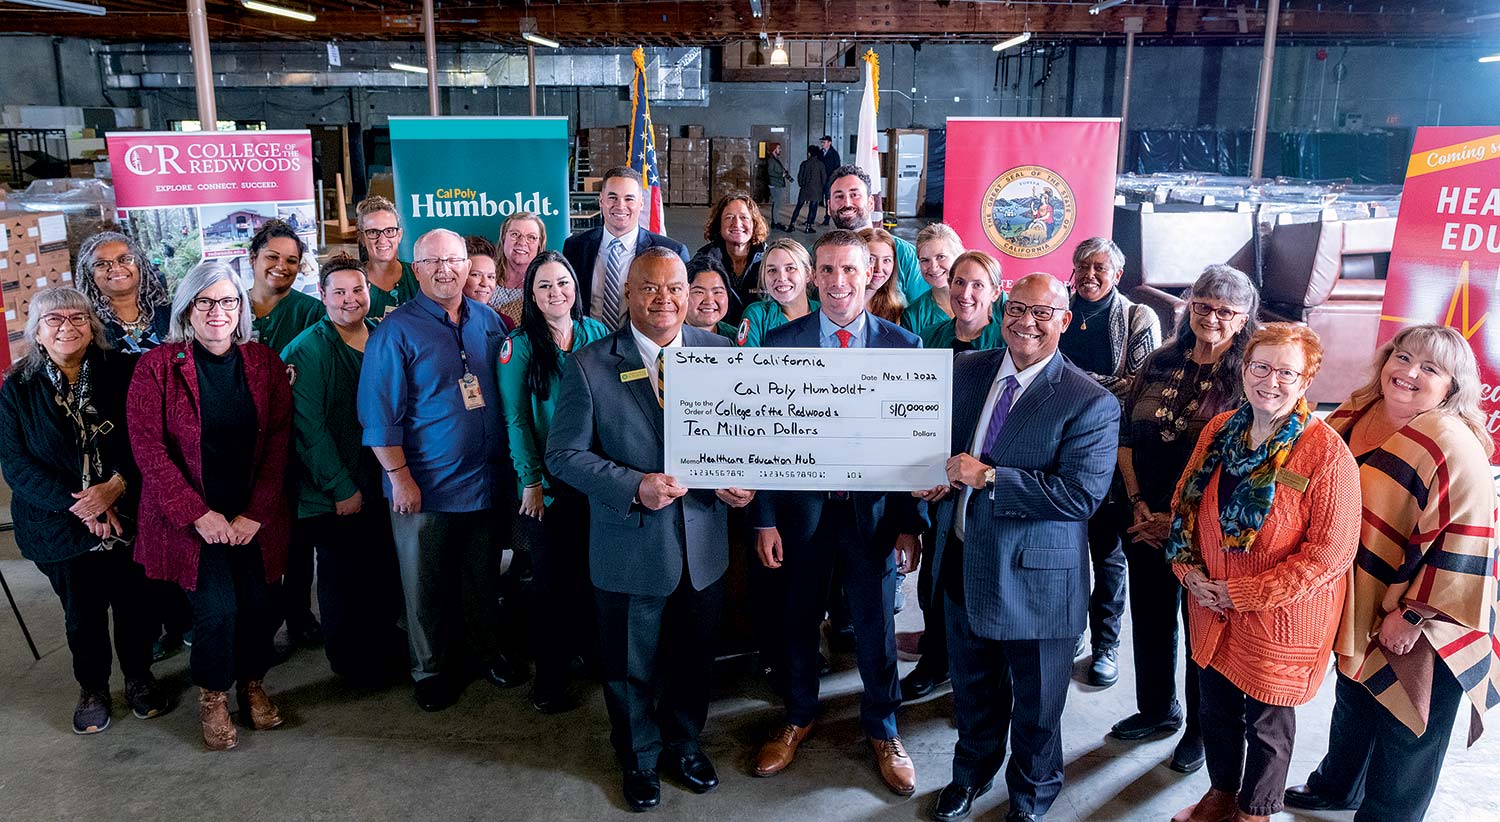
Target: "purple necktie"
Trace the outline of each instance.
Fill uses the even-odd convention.
[[[998,441],[999,435],[1007,418],[1019,385],[1017,378],[1013,375],[1008,375],[1004,380],[1004,387],[993,409],[983,442],[983,448],[980,455],[982,459],[990,460],[994,456],[992,453]]]

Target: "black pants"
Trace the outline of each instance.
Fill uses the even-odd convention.
[[[936,542],[936,532],[930,529],[923,537],[923,554],[918,574],[918,602],[923,614],[924,628],[918,644],[920,659],[918,665],[923,672],[939,680],[947,676],[950,667],[945,616],[945,597],[939,592],[933,595],[936,572],[933,559]]]
[[[804,199],[800,197],[795,206],[788,224],[790,226],[794,226],[797,220],[798,215],[805,204],[809,207],[806,225],[810,226],[815,222],[819,205],[819,201],[815,199]]]
[[[1251,697],[1212,667],[1202,669],[1199,679],[1201,694],[1201,721],[1207,768],[1213,788],[1230,793],[1238,793],[1239,809],[1249,815],[1270,816],[1283,810],[1285,788],[1295,734],[1295,708],[1269,705]]]
[[[142,568],[132,560],[129,548],[118,548],[109,551],[89,552],[59,562],[36,563],[37,567],[49,580],[63,607],[66,634],[76,680],[81,688],[94,692],[108,692],[111,674],[110,619],[113,615],[114,650],[118,655],[122,672],[127,680],[150,679],[151,646],[156,637],[156,628],[146,596],[146,579]]]
[[[236,683],[263,679],[273,660],[274,611],[270,588],[266,581],[259,542],[241,546],[204,544],[200,550],[196,590],[186,592],[194,614],[194,640],[190,663],[191,677],[194,684],[206,690],[225,691]]]
[[[1107,499],[1089,520],[1088,535],[1094,581],[1090,599],[1089,620],[1091,646],[1094,651],[1117,647],[1120,641],[1120,625],[1125,606],[1127,565],[1121,538],[1130,521],[1129,510],[1120,504]]]
[[[664,748],[672,757],[699,751],[699,739],[707,717],[709,681],[722,606],[724,583],[722,579],[701,590],[695,590],[685,569],[679,585],[669,597],[628,594],[594,589],[598,615],[605,700],[611,726],[611,741],[622,768],[632,770],[656,768]]]
[[[959,737],[954,749],[953,782],[976,788],[993,778],[1004,760],[1008,735],[1012,754],[1005,775],[1012,808],[1040,815],[1047,813],[1061,789],[1064,779],[1061,734],[1061,719],[1070,682],[1075,638],[999,641],[977,636],[972,630],[965,607],[942,592],[947,625],[955,710],[954,719]]]
[[[1199,728],[1199,667],[1192,662],[1187,625],[1187,605],[1180,583],[1165,559],[1161,549],[1131,541],[1124,547],[1129,573],[1129,600],[1133,621],[1132,642],[1135,660],[1137,711],[1152,717],[1163,717],[1179,708],[1177,697],[1176,666],[1179,633],[1183,640],[1186,673],[1184,693],[1186,701],[1184,743],[1192,743],[1202,737]]]
[[[527,597],[527,626],[536,672],[535,689],[542,695],[554,695],[566,686],[571,659],[579,655],[593,656],[596,619],[588,572],[588,509],[586,499],[567,487],[556,487],[553,504],[547,507],[541,521],[520,514],[517,519],[527,529],[532,561],[532,578]]]
[[[310,619],[315,565],[315,537],[303,527],[306,520],[295,520],[290,530],[286,570],[281,582],[274,588],[280,620],[286,622],[289,628],[297,627]]]
[[[346,516],[327,514],[300,519],[296,526],[316,552],[318,569],[317,590],[326,654],[333,672],[352,681],[372,684],[389,680],[394,673],[404,669],[407,657],[404,634],[396,627],[403,606],[397,562],[383,498],[368,496],[360,512]]]
[[[181,587],[172,581],[147,579],[145,593],[152,613],[153,633],[180,638],[192,629],[193,621],[192,607]]]
[[[1427,730],[1419,737],[1397,719],[1361,684],[1338,672],[1328,752],[1307,781],[1309,789],[1344,806],[1358,806],[1355,822],[1417,822],[1424,817],[1435,790],[1457,712],[1464,699],[1464,691],[1442,659],[1435,659]]]

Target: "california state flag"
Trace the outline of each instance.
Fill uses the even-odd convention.
[[[876,127],[879,101],[878,88],[879,67],[878,58],[873,50],[868,50],[863,58],[866,64],[865,87],[860,110],[855,161],[869,176],[871,181],[870,193],[878,198],[884,193],[880,170],[879,145]],[[880,217],[878,213],[873,215],[877,225]]]

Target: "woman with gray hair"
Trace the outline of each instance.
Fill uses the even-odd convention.
[[[200,715],[204,741],[211,750],[228,750],[238,742],[227,708],[227,691],[235,683],[242,714],[257,731],[276,727],[284,721],[261,684],[273,659],[270,584],[285,571],[289,523],[284,477],[288,464],[291,420],[290,384],[284,363],[265,345],[251,341],[252,315],[248,297],[226,264],[202,261],[185,276],[173,301],[169,341],[144,355],[131,384],[127,410],[131,444],[141,471],[140,536],[135,553],[150,578],[174,581],[186,592],[195,616],[190,676],[200,688]]]
[[[75,268],[75,286],[86,296],[103,327],[105,334],[99,338],[124,351],[140,354],[166,340],[170,315],[170,302],[165,279],[134,240],[118,231],[104,231],[85,240],[80,247]]]
[[[1236,408],[1242,400],[1241,358],[1258,322],[1259,294],[1245,274],[1227,265],[1210,265],[1186,293],[1187,306],[1173,338],[1147,358],[1124,405],[1118,466],[1132,521],[1126,532],[1128,600],[1133,622],[1137,713],[1115,724],[1109,734],[1121,740],[1140,740],[1187,726],[1168,767],[1186,774],[1202,768],[1205,758],[1198,713],[1198,668],[1189,659],[1186,665],[1186,712],[1177,698],[1176,661],[1180,618],[1185,625],[1187,616],[1179,582],[1167,562],[1164,551],[1172,516],[1172,501],[1178,481],[1206,424],[1218,414]]]
[[[73,717],[73,731],[79,734],[99,733],[110,725],[110,617],[114,620],[114,645],[125,679],[127,703],[138,718],[150,718],[169,711],[172,703],[157,687],[150,671],[153,630],[143,570],[130,557],[139,482],[125,432],[125,401],[135,357],[111,351],[103,327],[83,292],[66,287],[41,290],[33,297],[24,335],[29,348],[0,386],[0,468],[12,490],[11,509],[18,548],[48,578],[63,607],[67,640],[80,693]]]

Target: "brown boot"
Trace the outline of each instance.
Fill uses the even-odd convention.
[[[209,750],[224,751],[237,747],[237,733],[229,715],[226,692],[203,689],[200,692],[200,719],[203,737],[206,746]]]
[[[1237,810],[1232,822],[1269,822],[1270,817],[1265,815],[1254,815],[1245,813]]]
[[[243,682],[238,689],[243,718],[247,718],[255,730],[267,730],[280,726],[284,721],[277,708],[266,693],[260,680]]]
[[[1172,818],[1172,822],[1231,822],[1239,812],[1237,806],[1237,794],[1225,792],[1211,787],[1208,792],[1196,803],[1181,811]]]
[[[771,776],[783,770],[791,763],[800,744],[810,734],[812,723],[807,726],[785,725],[773,738],[764,743],[756,754],[753,773],[759,777]]]
[[[907,754],[899,737],[894,737],[887,739],[870,739],[870,743],[875,755],[878,767],[884,782],[892,791],[901,796],[910,796],[914,793],[915,785],[914,763]]]

